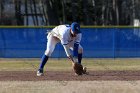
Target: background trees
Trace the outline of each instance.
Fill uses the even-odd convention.
[[[0,0],[0,25],[48,25],[56,25],[60,24],[71,23],[72,21],[76,21],[80,23],[82,25],[133,25],[137,23],[139,23],[140,17],[140,0]]]

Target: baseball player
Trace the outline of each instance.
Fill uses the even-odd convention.
[[[56,45],[56,44],[60,42],[63,46],[66,54],[69,59],[74,63],[75,62],[79,62],[77,63],[81,64],[83,49],[81,45],[80,44],[81,39],[82,35],[81,31],[80,30],[80,25],[76,22],[74,22],[70,25],[61,25],[57,26],[48,33],[47,38],[48,40],[47,45],[47,49],[45,51],[44,56],[43,54],[42,58],[39,68],[37,72],[37,76],[42,76],[43,74],[43,70],[44,66],[48,60],[54,50],[54,49]],[[70,52],[70,48],[73,52],[73,56]]]

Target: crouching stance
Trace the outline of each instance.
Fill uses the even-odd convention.
[[[47,38],[48,40],[47,45],[47,49],[45,51],[44,56],[43,54],[42,58],[39,68],[37,72],[37,76],[42,76],[43,74],[43,70],[44,66],[48,60],[55,48],[56,44],[60,42],[63,46],[67,56],[71,61],[74,67],[74,69],[78,67],[78,68],[80,67],[82,58],[83,50],[82,45],[81,47],[80,43],[82,36],[82,34],[80,30],[80,25],[78,23],[74,22],[70,25],[61,25],[57,26],[48,33]],[[83,71],[81,71],[83,74],[86,73],[86,68],[82,68]],[[71,55],[70,50],[70,48],[73,52],[73,55]],[[80,75],[82,74],[79,74],[75,71],[76,74]],[[76,65],[79,64],[78,66]]]

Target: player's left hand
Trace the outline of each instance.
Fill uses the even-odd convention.
[[[73,69],[76,75],[83,75],[84,74],[83,71],[84,73],[83,66],[82,65],[76,62],[74,62],[73,65]]]

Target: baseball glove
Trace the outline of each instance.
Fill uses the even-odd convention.
[[[74,63],[73,64],[73,69],[75,73],[75,74],[80,75],[82,75],[84,71],[83,70],[83,66],[80,64],[76,62]]]

